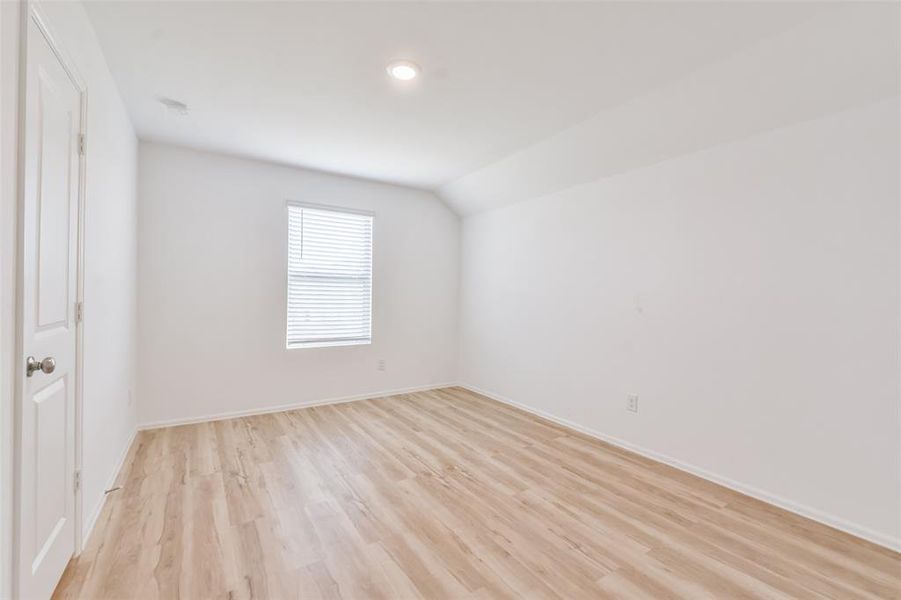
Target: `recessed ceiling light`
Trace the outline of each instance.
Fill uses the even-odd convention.
[[[184,103],[180,101],[165,97],[162,97],[157,100],[171,113],[179,115],[188,115],[188,106]]]
[[[404,81],[411,80],[415,78],[419,74],[420,70],[419,66],[410,61],[404,60],[399,60],[389,63],[386,70],[390,76],[396,79]]]

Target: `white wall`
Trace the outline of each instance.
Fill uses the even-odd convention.
[[[899,424],[899,305],[899,105],[898,96],[554,193],[464,219],[462,240],[461,381],[675,462],[885,544],[901,544],[901,428]],[[625,412],[626,395],[640,395],[640,414]]]
[[[140,420],[142,424],[184,420],[355,395],[376,395],[385,391],[447,383],[455,376],[459,221],[433,194],[416,190],[156,144],[141,143],[139,161],[139,249],[140,339],[139,372]],[[375,211],[373,294],[373,341],[371,345],[286,350],[285,341],[286,257],[286,199]],[[377,371],[377,360],[385,359],[386,371]]]
[[[104,500],[104,490],[114,476],[136,426],[136,401],[129,396],[135,380],[136,332],[136,175],[137,140],[91,24],[81,4],[74,2],[41,2],[40,7],[57,40],[86,83],[88,98],[84,253],[85,257],[84,288],[85,316],[83,332],[84,340],[82,483],[83,531],[89,532]]]

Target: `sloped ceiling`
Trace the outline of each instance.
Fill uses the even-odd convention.
[[[899,95],[901,69],[901,5],[836,6],[793,27],[633,99],[601,111],[582,122],[440,187],[439,194],[459,215],[468,215],[551,193],[737,139]]]
[[[435,190],[459,214],[468,215],[853,104],[897,92],[897,28],[896,7],[750,3],[524,3],[97,2],[85,3],[140,138]],[[412,59],[422,66],[422,77],[407,84],[388,79],[384,66],[394,58]],[[160,97],[176,98],[190,106],[188,116],[173,116],[158,103]]]

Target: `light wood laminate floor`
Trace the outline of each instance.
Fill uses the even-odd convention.
[[[85,553],[71,563],[55,594],[59,598],[483,598],[901,598],[900,555],[459,388],[449,389],[141,432],[133,445],[115,491],[110,495]]]

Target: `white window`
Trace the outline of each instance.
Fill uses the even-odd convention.
[[[371,214],[289,203],[288,212],[287,348],[367,344],[371,342],[371,311],[373,218]]]

